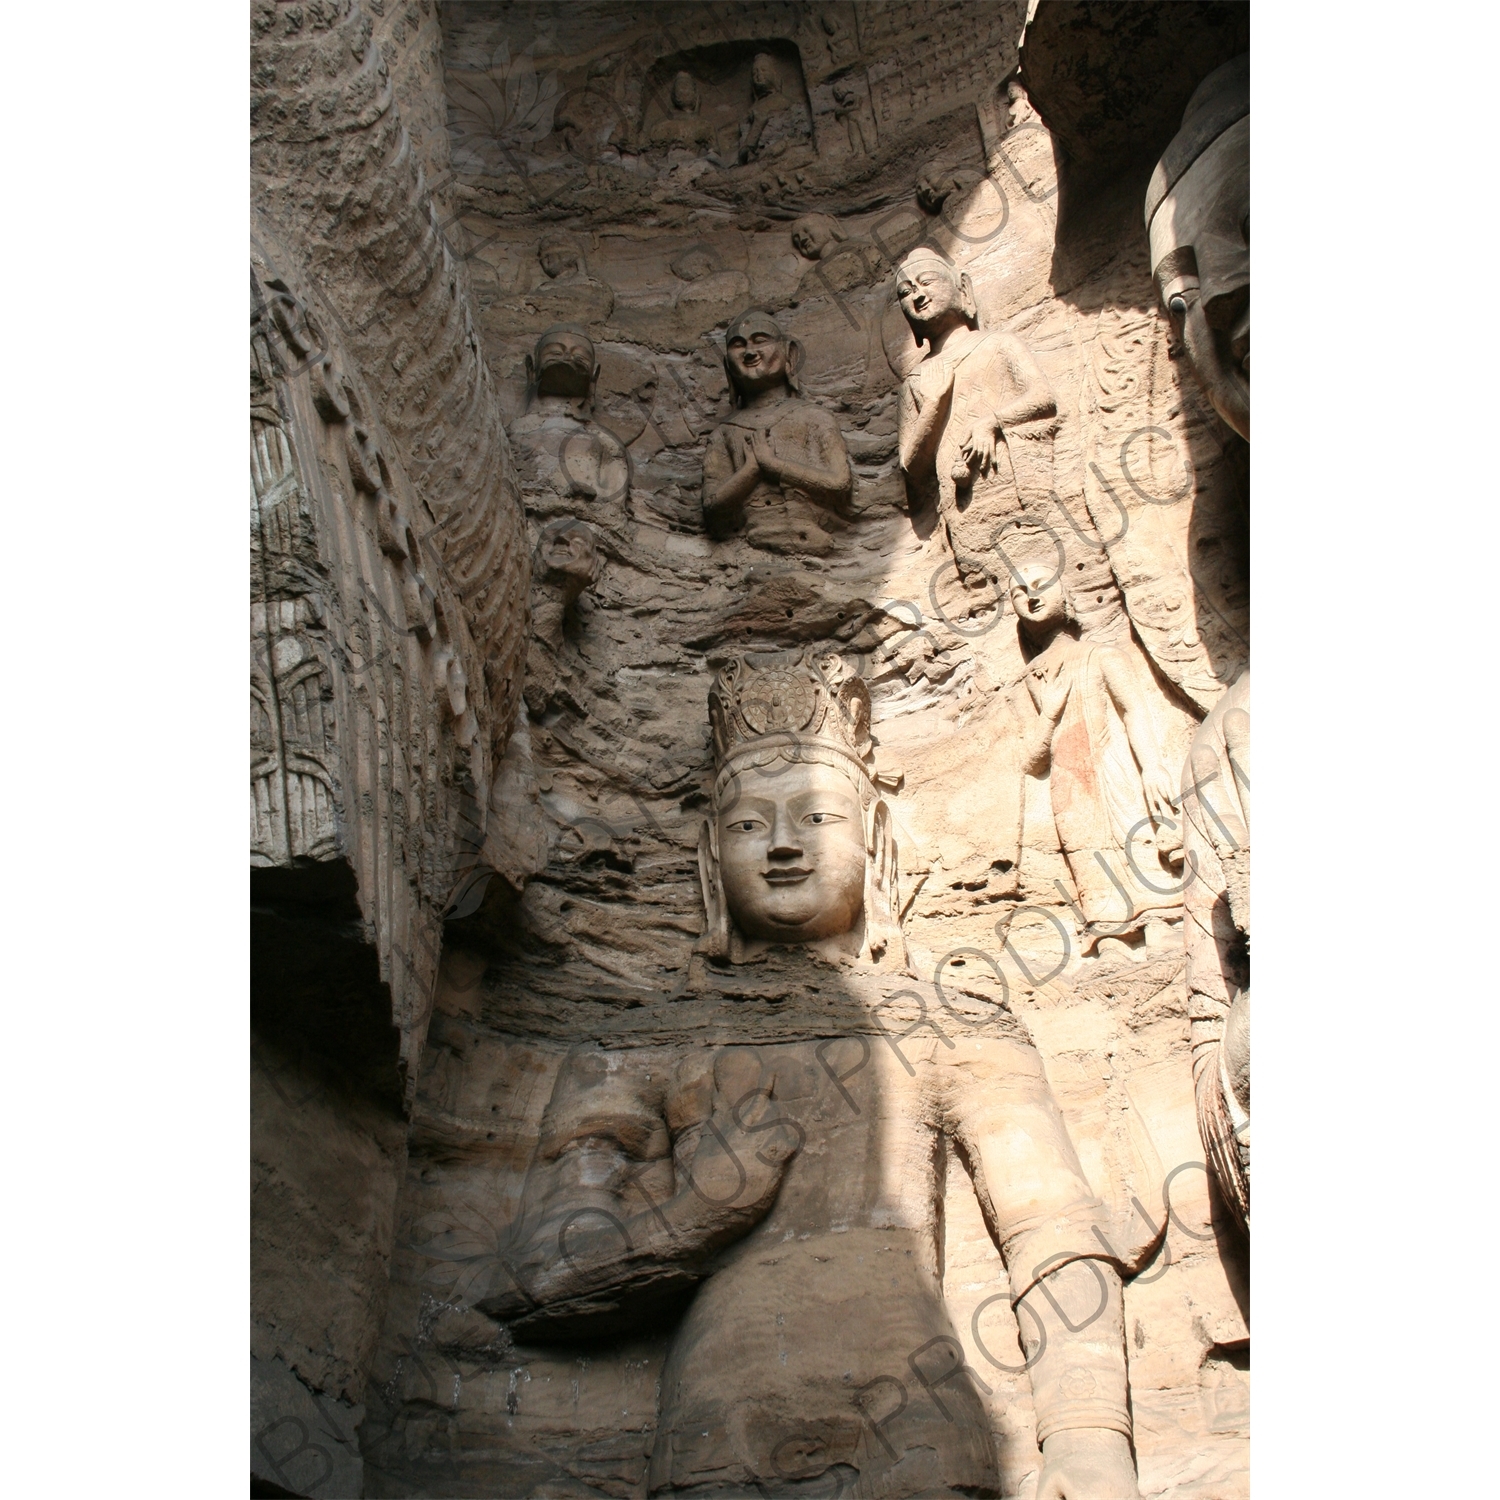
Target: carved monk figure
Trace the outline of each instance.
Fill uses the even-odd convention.
[[[845,1035],[720,1048],[574,1049],[559,1071],[505,1261],[512,1281],[479,1305],[527,1342],[587,1338],[655,1327],[691,1297],[663,1370],[647,1493],[716,1498],[839,1493],[901,1499],[1000,1493],[988,1416],[943,1307],[940,1232],[945,1138],[966,1161],[1017,1301],[1042,1450],[1039,1500],[1129,1500],[1135,1497],[1119,1272],[1100,1232],[1102,1207],[1084,1176],[1036,1052],[1013,1019],[958,1038],[850,1019]],[[814,946],[900,968],[895,849],[888,812],[871,775],[868,689],[827,662],[746,657],[727,664],[710,693],[717,775],[701,852],[710,952],[732,959],[763,945]],[[1014,1332],[996,1362],[1020,1367]]]
[[[534,635],[555,650],[562,646],[566,620],[584,591],[598,580],[603,570],[604,559],[595,533],[588,525],[571,517],[559,517],[542,528],[532,559],[532,623]]]
[[[710,437],[704,461],[703,502],[709,534],[721,538],[742,527],[751,544],[771,551],[827,555],[833,548],[852,499],[853,477],[844,441],[832,416],[798,394],[803,351],[799,342],[786,337],[769,312],[754,307],[736,318],[727,332],[725,366],[737,408]]]
[[[593,396],[599,372],[592,340],[577,326],[561,325],[543,332],[527,362],[529,396],[527,412],[510,425],[510,436],[515,447],[524,505],[529,515],[544,518],[575,512],[580,500],[588,502],[590,519],[609,526],[623,520],[630,477],[629,458],[619,440],[592,420]]]
[[[1170,777],[1164,761],[1150,701],[1125,653],[1113,647],[1080,640],[1057,568],[1023,563],[1010,592],[1028,662],[1026,684],[1038,716],[1023,755],[1025,770],[1048,774],[1053,817],[1084,916],[1086,950],[1105,942],[1102,952],[1118,951],[1126,937],[1143,930],[1153,948],[1171,941],[1165,922],[1182,916],[1180,883],[1167,863],[1183,844]]]
[[[793,306],[821,295],[827,297],[875,284],[885,277],[888,261],[873,244],[863,239],[850,240],[834,218],[814,212],[797,220],[791,228],[792,243],[799,256],[817,264],[805,273],[791,301]]]
[[[1033,496],[1043,501],[1051,489],[1051,445],[1057,407],[1049,382],[1023,342],[1002,330],[980,331],[978,309],[969,277],[933,248],[921,245],[904,258],[898,271],[897,296],[916,343],[928,346],[924,357],[902,384],[899,411],[899,458],[914,505],[936,502],[961,572],[974,573],[992,550],[998,524]]]
[[[541,239],[538,248],[538,263],[543,274],[539,282],[523,295],[523,325],[532,328],[566,322],[582,326],[603,324],[613,309],[615,300],[613,288],[589,275],[583,253],[579,245],[566,235],[550,234]]]
[[[793,103],[782,90],[780,74],[775,59],[768,52],[755,55],[752,65],[752,105],[741,125],[739,134],[738,161],[743,164],[755,158],[779,156],[793,142],[810,135],[810,125],[802,105]]]

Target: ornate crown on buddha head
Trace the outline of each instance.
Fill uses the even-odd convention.
[[[715,800],[739,766],[767,764],[803,751],[830,754],[849,767],[861,789],[862,805],[874,797],[870,695],[867,685],[834,654],[819,660],[798,654],[749,654],[731,659],[719,670],[708,696],[716,767]]]
[[[870,694],[866,683],[837,656],[810,653],[746,654],[725,662],[708,692],[715,770],[711,813],[700,838],[700,871],[709,923],[698,947],[712,956],[739,960],[747,947],[735,915],[763,896],[762,875],[728,863],[730,880],[747,882],[743,890],[726,889],[721,839],[738,825],[734,815],[768,802],[807,799],[831,771],[851,798],[849,827],[837,836],[847,842],[834,856],[826,853],[827,834],[801,842],[825,844],[825,867],[808,878],[827,891],[835,911],[852,896],[850,855],[856,837],[865,856],[858,910],[841,930],[819,934],[819,940],[840,939],[842,950],[878,960],[891,948],[904,961],[898,914],[896,848],[891,812],[874,779]],[[749,936],[788,944],[814,940],[792,934],[770,936],[763,930]],[[764,863],[775,864],[780,855],[772,853]]]

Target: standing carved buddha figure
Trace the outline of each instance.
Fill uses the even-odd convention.
[[[934,249],[924,244],[905,256],[898,271],[897,297],[915,339],[928,347],[923,359],[902,383],[899,411],[899,453],[914,507],[935,501],[961,572],[976,573],[994,549],[997,526],[1024,504],[1045,500],[1051,487],[1051,444],[1057,407],[1050,383],[1023,342],[1002,330],[980,331],[978,308],[970,278]]]
[[[1249,1230],[1250,1083],[1249,916],[1250,794],[1249,780],[1250,678],[1248,665],[1209,714],[1194,736],[1182,778],[1187,851],[1196,875],[1186,890],[1186,940],[1194,1067],[1201,1139],[1224,1201],[1239,1224]],[[1242,54],[1205,77],[1187,103],[1181,129],[1154,170],[1145,206],[1153,273],[1162,306],[1182,340],[1188,362],[1218,416],[1247,443],[1250,437],[1250,193],[1249,57]]]
[[[661,1326],[687,1301],[662,1372],[647,1493],[743,1500],[758,1496],[839,1492],[895,1500],[1001,1492],[989,1417],[944,1305],[941,1238],[945,1140],[967,1161],[1018,1307],[1043,1456],[1037,1494],[1047,1500],[1135,1500],[1120,1271],[1101,1231],[1102,1205],[1084,1176],[1036,1050],[1011,1016],[956,1039],[919,1025],[895,1035],[856,1007],[832,1038],[827,1017],[758,1045],[575,1048],[560,1067],[503,1262],[511,1280],[479,1304],[526,1342],[581,1339]],[[716,774],[699,856],[707,920],[700,948],[721,965],[780,955],[789,977],[805,971],[825,994],[843,972],[871,966],[892,975],[891,1003],[913,995],[903,982],[894,821],[873,776],[869,689],[835,659],[746,657],[729,660],[710,691]]]
[[[1182,917],[1181,883],[1170,864],[1183,842],[1152,703],[1126,653],[1116,647],[1077,638],[1058,569],[1024,563],[1010,592],[1028,662],[1025,683],[1038,715],[1022,753],[1026,770],[1047,774],[1056,833],[1069,867],[1083,916],[1085,949],[1108,953],[1142,930],[1149,947],[1164,947],[1172,940],[1166,924]]]
[[[769,312],[754,307],[737,317],[727,331],[725,365],[736,409],[710,436],[704,460],[703,501],[708,533],[719,539],[741,529],[750,544],[769,551],[824,556],[833,550],[837,534],[845,529],[853,492],[853,476],[844,440],[832,415],[798,395],[803,352],[799,341],[788,339]]]

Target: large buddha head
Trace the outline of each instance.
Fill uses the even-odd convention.
[[[736,962],[768,944],[811,945],[831,956],[860,954],[877,962],[892,952],[898,965],[905,960],[899,925],[896,849],[890,810],[872,778],[869,692],[863,681],[846,670],[839,658],[772,654],[733,658],[718,674],[708,697],[716,766],[711,813],[700,836],[699,861],[708,924],[698,949]]]
[[[1221,419],[1248,442],[1250,399],[1249,362],[1250,279],[1249,254],[1250,171],[1249,58],[1244,54],[1218,68],[1201,83],[1187,104],[1180,132],[1167,147],[1150,181],[1145,207],[1152,269],[1159,298],[1182,342],[1195,375]]]

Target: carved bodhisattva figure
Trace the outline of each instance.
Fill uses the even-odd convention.
[[[1056,402],[1048,380],[1025,345],[1006,331],[980,331],[978,307],[969,277],[933,248],[920,246],[905,257],[898,271],[897,296],[913,337],[928,350],[902,385],[899,410],[899,456],[914,508],[936,501],[961,572],[976,572],[993,551],[997,527],[1026,501],[1044,502],[1050,491]]]
[[[582,511],[595,523],[610,526],[623,521],[630,478],[629,458],[619,440],[592,420],[593,398],[599,372],[592,340],[576,325],[559,325],[541,334],[527,363],[529,397],[527,412],[510,425],[526,511],[535,518],[546,519]]]
[[[737,160],[743,164],[752,160],[780,156],[790,145],[810,137],[811,127],[805,106],[783,93],[781,76],[775,57],[766,52],[755,55],[752,64],[752,100],[750,109],[740,125]]]
[[[479,1305],[526,1342],[597,1339],[661,1326],[685,1304],[662,1375],[647,1493],[729,1498],[838,1491],[887,1499],[1001,1492],[982,1372],[968,1369],[943,1303],[941,1232],[945,1141],[970,1168],[983,1214],[1007,1267],[1021,1333],[989,1323],[986,1359],[1030,1372],[1042,1454],[1040,1500],[1129,1500],[1137,1495],[1131,1452],[1120,1275],[1104,1232],[1103,1208],[1083,1173],[1036,1051],[1012,1017],[959,1036],[916,1025],[897,1033],[855,1006],[834,1035],[824,1021],[806,1039],[751,1046],[575,1049],[561,1065],[503,1260],[509,1280]],[[893,824],[871,776],[868,691],[831,662],[748,657],[728,663],[711,690],[716,776],[702,859],[709,953],[749,961],[772,944],[824,950],[806,963],[827,994],[832,955],[858,971],[900,965]],[[913,996],[896,975],[881,1006]]]
[[[1022,755],[1025,770],[1047,774],[1054,821],[1083,912],[1085,948],[1107,953],[1141,931],[1154,948],[1171,942],[1166,923],[1182,917],[1181,883],[1171,868],[1183,841],[1171,783],[1149,699],[1129,659],[1116,647],[1078,639],[1069,600],[1056,567],[1023,563],[1010,592],[1028,662],[1025,683],[1038,715]]]
[[[786,336],[769,312],[754,307],[736,318],[727,331],[725,365],[736,409],[710,437],[704,461],[703,496],[705,518],[710,535],[720,539],[741,528],[751,544],[770,551],[824,555],[833,550],[836,534],[844,528],[853,494],[853,477],[844,440],[833,417],[798,394],[803,351],[799,342]]]

